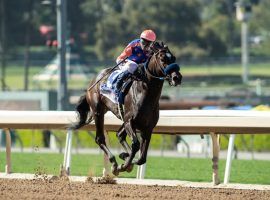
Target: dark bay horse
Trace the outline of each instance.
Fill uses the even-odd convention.
[[[90,86],[94,84],[103,77],[102,81],[98,82],[95,86],[86,92],[80,99],[76,108],[79,117],[77,122],[70,127],[74,129],[78,129],[94,120],[96,128],[96,142],[109,158],[109,159],[112,164],[112,174],[117,175],[123,171],[131,172],[134,164],[141,165],[146,162],[147,154],[152,132],[158,121],[159,117],[159,98],[160,98],[164,81],[168,81],[171,86],[176,86],[181,84],[182,76],[179,71],[179,67],[175,62],[175,58],[167,46],[160,42],[155,42],[150,49],[154,52],[142,69],[142,73],[145,79],[139,80],[134,80],[128,93],[125,97],[123,123],[118,132],[116,133],[118,138],[125,151],[118,156],[126,162],[118,167],[115,157],[106,145],[104,133],[104,115],[109,109],[117,117],[121,120],[121,115],[119,114],[118,105],[101,94],[100,89],[100,84],[104,83],[108,76],[108,71],[112,68],[104,69],[90,84]],[[140,155],[137,161],[133,160],[136,154],[140,149]],[[131,139],[131,146],[127,143],[126,138],[127,134]],[[140,136],[136,135],[136,131],[141,132]]]

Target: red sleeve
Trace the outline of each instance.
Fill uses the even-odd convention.
[[[121,56],[117,56],[119,57],[116,59],[120,61],[129,56],[132,54],[132,46],[130,45],[128,45],[120,55]]]

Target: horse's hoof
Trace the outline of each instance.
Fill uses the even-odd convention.
[[[113,165],[112,164],[111,171],[113,175],[118,176],[119,175],[119,171],[117,166]]]
[[[119,171],[117,172],[122,172],[126,171],[126,166],[125,168],[124,164],[120,164],[122,165],[118,166],[117,170]]]
[[[119,175],[119,171],[117,170],[113,170],[112,168],[112,173],[114,176],[118,176]]]
[[[126,172],[130,173],[133,169],[134,165],[135,164],[131,164],[126,168]]]
[[[119,158],[123,160],[125,160],[128,156],[129,158],[129,153],[123,152],[119,154]]]
[[[119,175],[119,171],[115,170],[113,171],[112,172],[112,173],[114,176],[118,176]]]
[[[139,159],[134,163],[137,165],[142,165],[146,163],[146,160],[144,159]]]

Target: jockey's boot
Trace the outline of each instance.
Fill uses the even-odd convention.
[[[121,94],[121,89],[123,85],[125,79],[127,79],[130,75],[131,73],[127,71],[126,71],[122,73],[117,77],[117,79],[115,85],[115,94],[118,98],[119,94],[120,92]]]
[[[118,100],[119,104],[124,104],[125,95],[120,89],[120,92],[118,94]]]
[[[125,79],[128,78],[128,77],[131,73],[128,71],[124,71],[124,72],[120,74],[117,78],[115,85],[115,88],[119,91],[121,89]]]

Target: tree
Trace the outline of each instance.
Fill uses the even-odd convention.
[[[136,0],[131,1],[127,1],[123,15],[128,19],[128,25],[127,29],[137,35],[142,30],[146,28],[150,28],[154,29],[157,33],[158,39],[162,40],[166,42],[173,42],[179,44],[184,44],[188,41],[192,40],[193,41],[197,39],[197,31],[199,30],[200,22],[200,12],[201,6],[197,0],[191,0],[187,1],[181,0],[161,1],[151,0],[146,0],[138,4]]]
[[[226,52],[226,47],[224,42],[222,42],[220,37],[215,33],[215,31],[210,28],[206,26],[204,26],[201,30],[199,36],[200,34],[200,39],[199,46],[206,50],[210,54],[207,54],[214,57],[218,57],[224,55]]]
[[[97,23],[103,20],[103,12],[101,7],[102,5],[102,0],[87,0],[89,1],[85,1],[79,5],[82,12],[86,23],[84,23],[84,30],[88,32],[88,41],[90,45],[94,45],[95,43],[95,35],[97,28]]]
[[[228,49],[230,53],[235,45],[235,44],[239,44],[238,39],[239,41],[240,34],[238,29],[237,28],[237,22],[235,19],[235,4],[237,0],[221,0],[217,1],[213,0],[205,0],[204,3],[202,18],[203,28],[205,30],[211,30],[215,33],[211,33],[216,35],[215,38],[219,37],[219,41],[223,43],[226,47],[225,52],[220,52],[221,55],[226,53],[226,49]]]
[[[198,40],[198,32],[200,25],[200,11],[201,7],[199,2],[195,0],[186,1],[182,0],[173,0],[169,1],[155,0],[144,0],[139,3],[135,0],[124,1],[122,9],[102,9],[103,14],[101,22],[98,23],[97,28],[96,39],[97,41],[96,46],[99,57],[108,58],[112,58],[112,52],[119,53],[129,41],[138,37],[142,30],[147,29],[152,29],[158,34],[158,39],[168,43],[175,44],[183,46],[190,41],[194,41]],[[106,3],[104,3],[102,7],[106,7]]]
[[[270,14],[269,10],[270,8],[270,2],[267,0],[261,0],[259,4],[257,6],[253,6],[253,11],[250,23],[251,34],[255,35],[259,35],[263,36],[266,40],[270,40],[270,20],[269,22]]]
[[[31,34],[33,29],[33,25],[32,21],[33,17],[33,10],[34,0],[29,0],[28,3],[28,8],[25,14],[24,15],[24,19],[26,24],[25,25],[26,29],[25,27],[25,52],[24,56],[25,64],[24,83],[24,90],[27,91],[28,89],[29,68],[30,56],[30,39],[32,34]]]
[[[1,29],[0,34],[0,46],[1,64],[1,74],[0,72],[1,89],[4,91],[6,88],[5,78],[6,74],[5,72],[6,66],[6,43],[5,45],[6,37],[6,29],[5,6],[5,2],[6,1],[2,0],[0,2],[0,25]]]
[[[93,30],[93,40],[95,43],[95,51],[99,59],[103,60],[104,59],[114,59],[115,57],[121,50],[116,50],[121,42],[128,42],[123,39],[127,34],[125,27],[125,20],[121,17],[122,8],[121,4],[117,1],[101,0],[91,1],[86,2],[85,6],[89,6],[86,12],[88,16],[92,18],[91,30]]]

